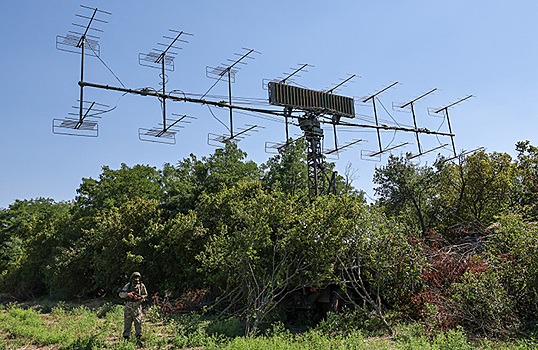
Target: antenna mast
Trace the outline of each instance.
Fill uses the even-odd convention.
[[[419,130],[417,126],[417,121],[415,112],[414,103],[423,98],[431,94],[437,90],[437,88],[435,88],[407,102],[400,104],[393,104],[393,108],[396,109],[405,109],[409,107],[412,114],[413,119],[414,127],[416,131],[415,134],[417,142],[418,152],[418,156],[423,154],[423,151],[420,142],[419,134]]]
[[[97,17],[103,15],[112,15],[109,12],[81,5],[82,10],[90,14],[76,14],[77,17],[84,20],[85,24],[71,23],[77,30],[70,30],[67,35],[63,36],[58,35],[56,38],[56,47],[58,50],[75,53],[79,53],[81,56],[80,81],[84,81],[85,55],[100,57],[100,47],[98,43],[99,37],[90,33],[95,32],[99,33],[103,31],[92,26],[97,23],[108,23],[107,21]],[[61,120],[57,119],[53,120],[53,133],[64,134],[78,136],[90,136],[94,137],[98,136],[98,125],[96,120],[85,120],[96,116],[89,113],[97,103],[84,100],[84,88],[81,84],[79,95],[79,109],[78,120],[74,123],[72,118],[66,118],[66,120]],[[89,108],[84,107],[88,104],[90,104]],[[91,51],[85,51],[88,47]],[[78,28],[82,28],[81,32]]]
[[[228,82],[228,93],[229,115],[229,129],[230,135],[229,140],[233,140],[235,138],[234,133],[233,121],[232,92],[232,78],[235,82],[235,75],[239,68],[239,65],[246,65],[245,59],[255,59],[250,55],[254,53],[261,54],[261,53],[252,49],[246,48],[242,48],[244,51],[244,53],[235,53],[236,56],[240,56],[235,60],[231,59],[227,59],[227,61],[232,63],[222,64],[217,67],[213,68],[209,67],[206,68],[206,75],[211,78],[213,78],[212,75],[216,75],[218,80],[220,80],[224,77],[226,77]]]
[[[366,103],[371,100],[372,102],[373,109],[376,126],[380,127],[379,126],[379,123],[377,110],[376,105],[376,100],[377,96],[395,86],[400,83],[396,82],[395,82],[371,95],[367,97],[362,100],[363,103]],[[379,148],[379,153],[373,153],[371,156],[377,155],[382,153],[385,152],[382,148],[381,137],[379,128],[376,128],[378,142]]]
[[[159,42],[158,45],[165,49],[153,49],[148,53],[139,53],[139,64],[147,67],[160,69],[160,74],[162,89],[162,94],[159,98],[161,103],[162,117],[162,122],[161,126],[148,129],[139,128],[139,140],[146,141],[164,143],[175,144],[175,135],[183,126],[178,123],[190,123],[190,120],[197,118],[186,115],[180,115],[172,113],[171,114],[180,118],[172,120],[168,124],[167,115],[167,110],[166,101],[169,97],[166,90],[167,76],[166,71],[174,71],[175,67],[174,60],[177,54],[174,50],[179,50],[183,49],[176,44],[189,42],[182,37],[194,35],[186,32],[169,29],[173,36],[163,36],[163,38],[170,41],[168,44]]]
[[[437,108],[429,109],[430,115],[437,116],[440,114],[443,114],[447,121],[448,126],[450,134],[452,134],[451,136],[451,140],[453,152],[454,157],[457,157],[457,153],[453,134],[448,110],[453,107],[475,96],[469,95],[465,97],[458,100],[457,101],[443,107],[439,108]]]

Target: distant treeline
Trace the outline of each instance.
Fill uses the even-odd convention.
[[[419,320],[432,329],[448,329],[462,326],[470,333],[492,336],[504,336],[537,330],[538,299],[538,149],[527,141],[516,144],[517,158],[504,153],[479,152],[449,162],[440,157],[433,166],[419,166],[402,157],[390,156],[386,165],[377,169],[374,175],[376,203],[366,203],[362,192],[352,188],[352,173],[337,175],[337,194],[309,199],[305,144],[299,142],[288,147],[262,165],[247,160],[245,153],[232,143],[199,160],[194,154],[174,165],[165,164],[162,169],[141,165],[114,170],[104,166],[98,179],[84,178],[73,201],[61,202],[42,198],[16,201],[0,212],[0,292],[20,300],[44,296],[59,299],[113,295],[133,270],[140,271],[151,294],[169,292],[172,298],[195,291],[206,294],[206,306],[223,314],[235,314],[246,322],[248,331],[253,331],[293,295],[305,289],[331,287],[331,306],[340,312],[361,312],[363,318],[376,320],[388,330],[398,320]]]

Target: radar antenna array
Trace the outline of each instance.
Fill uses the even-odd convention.
[[[407,145],[407,143],[403,143],[395,146],[383,149],[380,130],[384,126],[379,124],[379,118],[378,114],[376,101],[378,96],[399,84],[399,82],[395,82],[391,84],[368,96],[363,98],[362,101],[364,103],[372,102],[374,116],[377,136],[379,151],[367,151],[361,152],[361,159],[364,159],[377,161],[382,154],[403,146]]]
[[[406,102],[402,103],[393,103],[393,109],[400,111],[410,111],[412,115],[413,119],[413,123],[415,130],[415,135],[418,149],[418,153],[411,158],[407,157],[410,159],[418,157],[422,155],[438,149],[438,148],[424,152],[423,151],[421,145],[419,136],[420,132],[417,125],[417,121],[414,104],[418,101],[435,92],[438,88],[434,88],[425,93],[421,94],[421,95]]]
[[[393,109],[412,112],[413,127],[401,126],[393,119],[396,125],[380,124],[377,102],[390,114],[377,97],[398,84],[398,81],[360,100],[364,103],[372,103],[375,124],[369,120],[367,125],[355,120],[361,117],[355,111],[355,102],[354,98],[333,94],[358,75],[353,74],[325,91],[311,90],[297,84],[295,80],[312,65],[300,64],[282,77],[267,81],[262,81],[269,94],[268,104],[282,109],[243,106],[237,97],[235,106],[232,96],[232,85],[238,71],[259,52],[245,47],[231,59],[215,67],[206,67],[206,76],[217,81],[201,97],[196,98],[179,90],[167,91],[167,72],[175,71],[175,60],[182,43],[188,43],[186,37],[193,34],[170,29],[156,48],[138,55],[139,65],[160,69],[160,89],[151,88],[135,89],[127,88],[103,61],[100,57],[99,33],[103,32],[97,25],[107,23],[105,18],[112,13],[82,5],[83,13],[76,16],[83,22],[73,23],[75,30],[69,31],[67,35],[56,37],[56,48],[61,51],[74,52],[81,55],[78,107],[74,106],[78,113],[71,112],[63,119],[53,119],[52,132],[58,134],[97,137],[99,133],[98,122],[102,115],[116,108],[84,99],[84,88],[94,88],[156,98],[161,102],[163,122],[152,128],[139,128],[139,140],[169,144],[176,144],[176,134],[196,117],[172,113],[172,118],[167,117],[167,101],[186,102],[213,107],[229,109],[229,124],[222,123],[228,130],[230,134],[222,135],[210,133],[207,140],[209,145],[218,146],[223,143],[232,142],[236,143],[263,127],[256,125],[247,125],[234,130],[233,109],[245,114],[251,113],[284,117],[286,129],[286,141],[279,143],[265,142],[266,151],[276,152],[299,140],[304,140],[307,146],[308,185],[310,197],[336,191],[336,172],[331,173],[325,163],[326,156],[340,157],[338,153],[366,140],[355,137],[343,145],[339,144],[337,128],[353,132],[366,129],[375,129],[379,148],[374,151],[361,150],[361,159],[380,160],[382,154],[407,145],[408,141],[393,146],[391,142],[383,148],[380,131],[398,131],[414,133],[417,141],[418,155],[408,154],[408,158],[412,159],[445,147],[448,143],[424,152],[418,135],[425,134],[451,137],[454,157],[446,160],[457,158],[452,128],[449,117],[449,109],[471,97],[470,95],[446,106],[427,110],[432,115],[447,118],[449,132],[433,131],[418,127],[414,104],[434,92],[433,89],[405,103],[393,104]],[[84,81],[85,56],[96,56],[110,71],[120,83],[121,87]],[[217,101],[205,98],[218,81],[226,81],[228,85],[228,99]],[[334,149],[323,150],[324,124],[331,124],[334,135]],[[289,125],[297,126],[303,134],[292,141],[289,131]]]
[[[95,27],[96,24],[104,24],[109,23],[100,17],[111,15],[109,12],[86,6],[80,5],[85,13],[75,15],[85,23],[72,23],[76,30],[69,31],[67,35],[63,36],[58,35],[56,38],[56,48],[61,51],[81,54],[80,82],[84,81],[84,59],[86,55],[96,57],[100,57],[100,46],[98,42],[100,38],[96,35],[89,33],[102,33],[103,31]],[[67,117],[63,119],[53,119],[52,128],[53,133],[75,136],[96,137],[99,135],[98,128],[97,115],[106,111],[93,107],[108,107],[108,106],[84,100],[84,95],[83,86],[80,86],[80,93],[78,111],[78,119]]]
[[[190,123],[189,119],[196,119],[186,115],[181,116],[172,114],[180,118],[167,120],[167,108],[166,101],[168,97],[166,90],[167,76],[166,71],[174,71],[174,59],[177,54],[174,50],[182,50],[178,43],[189,43],[184,37],[194,35],[186,32],[169,29],[173,36],[163,36],[164,39],[169,40],[169,43],[163,43],[159,42],[157,45],[165,49],[153,49],[147,53],[139,53],[139,64],[142,66],[160,69],[161,87],[159,99],[161,103],[162,117],[162,123],[157,127],[153,127],[149,129],[143,128],[139,128],[138,134],[141,141],[145,141],[169,144],[176,144],[175,135],[183,126],[178,123]]]
[[[243,47],[241,53],[235,53],[236,59],[227,59],[227,63],[222,63],[218,66],[214,68],[206,67],[206,75],[208,78],[217,79],[217,82],[224,79],[228,82],[228,95],[229,117],[229,130],[230,134],[229,138],[225,138],[225,142],[233,140],[237,136],[246,132],[242,129],[238,135],[234,135],[233,116],[232,86],[232,84],[235,80],[235,75],[241,66],[247,65],[247,60],[254,60],[254,54],[261,54],[261,53],[253,49]],[[207,94],[216,83],[205,93]],[[208,134],[208,144],[211,137]]]

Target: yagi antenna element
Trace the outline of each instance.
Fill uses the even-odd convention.
[[[86,6],[80,5],[84,13],[75,15],[82,20],[83,24],[78,22],[72,23],[76,30],[70,30],[66,36],[56,36],[56,46],[58,50],[81,54],[81,65],[80,82],[84,82],[84,59],[86,55],[100,57],[100,47],[98,41],[100,38],[96,35],[89,33],[100,33],[103,31],[94,26],[100,23],[105,24],[109,22],[99,17],[103,15],[112,15],[109,12]],[[98,136],[98,130],[97,121],[87,119],[95,116],[90,113],[95,106],[99,105],[94,102],[90,102],[84,100],[83,86],[81,84],[80,89],[78,121],[68,118],[64,120],[53,119],[53,133],[94,137]],[[88,47],[91,51],[86,51]],[[90,107],[86,107],[89,102]]]
[[[358,76],[356,74],[352,74],[347,78],[342,81],[330,89],[325,92],[330,93],[332,93],[337,89],[342,86],[343,86],[348,82],[352,80],[354,78]]]
[[[169,144],[176,144],[175,134],[179,132],[179,129],[185,128],[183,124],[190,124],[192,120],[197,118],[191,116],[185,115],[178,115],[173,113],[171,114],[179,118],[173,120],[169,120],[169,125],[160,124],[158,127],[153,127],[148,129],[144,128],[139,128],[139,140],[143,141],[160,143]]]
[[[146,129],[139,129],[139,139],[143,141],[159,142],[162,139],[162,143],[175,144],[175,134],[178,130],[172,129],[175,125],[187,117],[186,115],[176,120],[172,121],[172,124],[167,125],[166,95],[166,84],[167,78],[166,71],[174,71],[174,59],[177,54],[174,50],[180,50],[179,43],[189,43],[184,37],[194,35],[186,32],[169,29],[173,36],[163,36],[164,39],[169,40],[168,44],[159,42],[158,46],[164,47],[164,49],[153,49],[148,53],[139,53],[139,64],[143,66],[154,68],[160,68],[161,72],[160,76],[162,80],[161,82],[162,88],[161,106],[162,112],[162,126],[160,130],[158,128]]]
[[[469,95],[467,96],[447,105],[443,107],[437,108],[429,108],[428,110],[429,114],[433,116],[437,116],[441,115],[445,117],[446,117],[447,122],[450,134],[453,134],[448,110],[453,107],[475,96]],[[454,138],[455,137],[451,136],[451,140],[453,151],[453,152],[454,157],[457,157],[456,147],[455,144]]]
[[[182,48],[178,46],[181,43],[188,43],[188,41],[182,38],[186,36],[192,36],[194,35],[186,32],[169,29],[173,36],[163,36],[163,38],[170,41],[168,44],[159,42],[157,45],[165,49],[155,48],[147,53],[139,53],[139,65],[145,66],[153,68],[162,69],[169,71],[174,71],[174,59],[177,54],[178,53],[172,50],[181,50]]]
[[[247,59],[254,60],[253,54],[262,54],[254,49],[242,48],[243,52],[234,54],[240,58],[234,59],[227,59],[227,63],[223,63],[216,68],[206,67],[206,76],[209,78],[217,79],[217,82],[224,79],[228,80],[228,91],[229,113],[229,123],[230,139],[234,138],[233,118],[232,95],[232,84],[235,80],[235,75],[241,65],[246,65]]]
[[[376,126],[379,126],[378,114],[377,111],[376,100],[377,96],[388,90],[393,87],[400,83],[396,82],[395,82],[391,84],[376,92],[371,95],[364,98],[363,98],[362,102],[365,103],[371,100],[372,102],[373,109]],[[383,150],[381,140],[380,129],[376,128],[377,135],[379,148],[379,153],[380,154],[389,150]],[[378,153],[371,153],[377,157]]]
[[[393,104],[393,109],[398,109],[403,110],[409,108],[412,114],[414,124],[416,140],[417,140],[418,151],[418,155],[416,156],[423,154],[422,148],[420,143],[419,132],[417,125],[417,123],[415,111],[414,104],[421,99],[431,94],[437,90],[437,88],[435,88],[407,102],[399,104]]]
[[[98,24],[105,24],[109,22],[99,17],[102,15],[111,15],[111,13],[109,12],[86,6],[80,5],[84,12],[84,14],[76,14],[77,18],[81,19],[83,23],[77,22],[72,23],[74,29],[69,31],[65,36],[58,35],[56,38],[56,47],[58,50],[92,56],[99,57],[100,55],[100,47],[98,41],[100,38],[95,34],[104,32],[95,26]],[[86,52],[85,47],[89,48],[91,50]]]

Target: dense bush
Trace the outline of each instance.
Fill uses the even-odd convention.
[[[0,211],[0,292],[21,299],[45,295],[61,299],[79,297],[115,295],[133,270],[140,270],[151,293],[166,298],[195,295],[198,303],[205,296],[205,305],[221,312],[234,314],[246,323],[248,332],[253,332],[290,293],[306,288],[334,286],[331,298],[346,302],[352,313],[363,315],[363,324],[383,324],[391,333],[393,319],[416,319],[432,332],[462,327],[467,333],[504,336],[535,331],[538,311],[538,228],[536,224],[538,150],[526,142],[517,144],[518,156],[515,160],[506,154],[478,152],[454,163],[439,159],[434,167],[418,166],[403,158],[391,157],[386,166],[378,169],[374,177],[380,199],[371,205],[341,177],[336,177],[339,194],[309,199],[303,147],[297,143],[259,167],[246,159],[246,154],[231,144],[200,160],[193,155],[175,165],[166,164],[162,170],[140,165],[114,170],[104,166],[99,179],[83,179],[75,199],[67,204],[49,199],[20,200]]]

